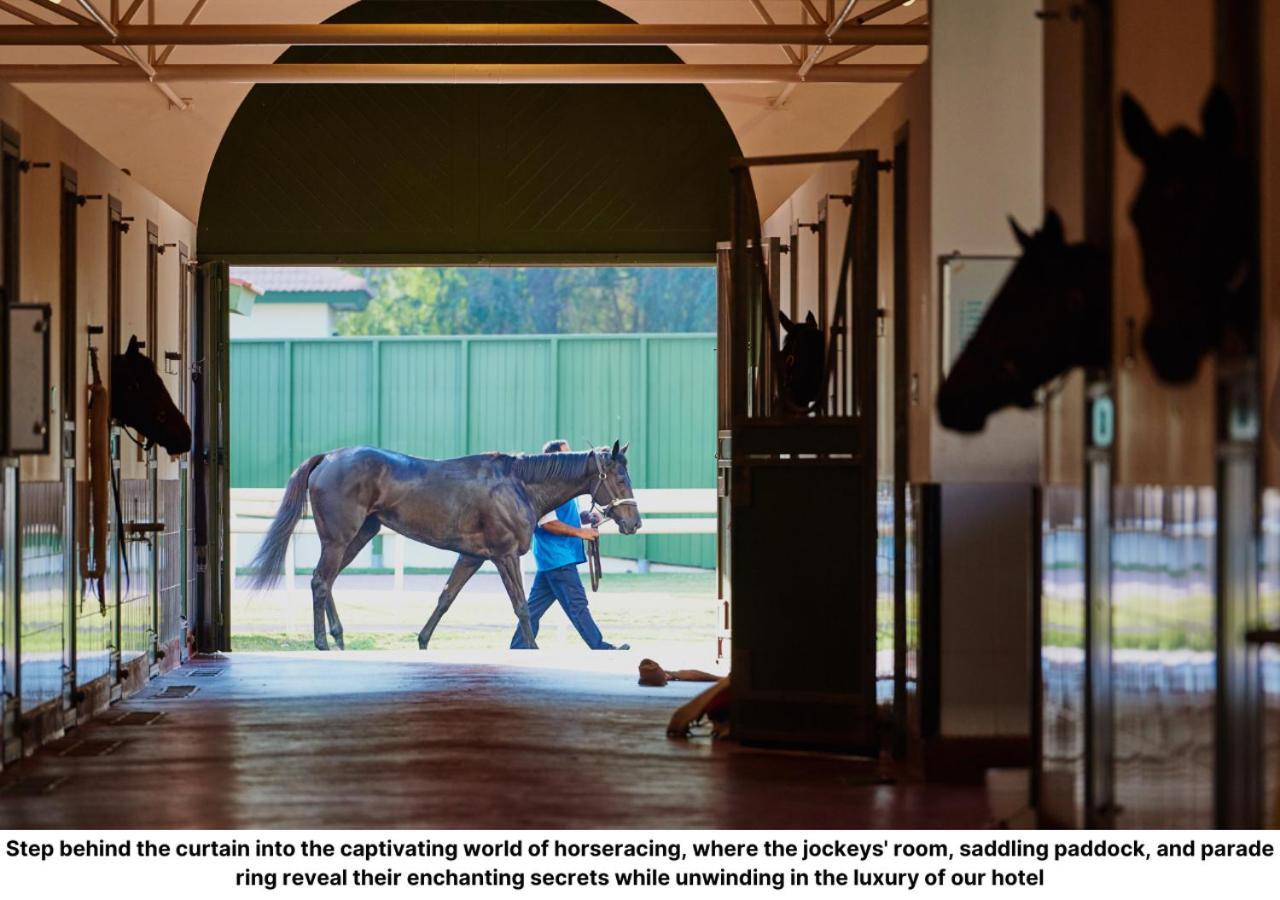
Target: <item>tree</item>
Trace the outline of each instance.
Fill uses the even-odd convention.
[[[435,268],[371,268],[359,270],[375,294],[365,310],[341,315],[338,325],[340,335],[360,335],[576,333],[705,332],[716,328],[716,271],[709,267],[647,267],[637,268],[580,266],[576,267]]]

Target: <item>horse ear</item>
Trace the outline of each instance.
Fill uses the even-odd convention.
[[[137,336],[132,334],[127,348],[126,353],[135,355],[139,353]]]
[[[1132,95],[1126,92],[1121,98],[1121,123],[1126,145],[1135,156],[1144,161],[1150,160],[1155,153],[1161,139],[1145,111]]]
[[[1023,251],[1029,250],[1032,242],[1032,238],[1021,227],[1011,214],[1008,218],[1009,223],[1017,241]]]
[[[1063,222],[1056,210],[1051,208],[1047,210],[1043,226],[1041,230],[1044,237],[1054,244],[1060,245],[1065,243]]]
[[[1231,152],[1234,148],[1236,133],[1235,114],[1229,97],[1221,85],[1215,85],[1201,109],[1201,119],[1204,136],[1207,143],[1225,152]]]
[[[617,459],[619,457],[620,443],[617,439],[615,441],[612,448],[611,455],[612,459]]]
[[[817,326],[817,322],[812,311],[809,311],[806,316],[805,323],[808,325],[816,327]]]
[[[794,324],[790,318],[783,312],[779,311],[779,320],[783,329],[788,332],[793,328]]]

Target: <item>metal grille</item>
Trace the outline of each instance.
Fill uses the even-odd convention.
[[[1263,732],[1266,823],[1280,823],[1280,646],[1268,645],[1262,648],[1261,657],[1264,712]],[[1262,492],[1262,542],[1259,567],[1259,581],[1260,623],[1263,627],[1280,628],[1280,490],[1268,489]]]
[[[1075,486],[1048,486],[1044,492],[1041,550],[1041,644],[1040,657],[1042,702],[1041,719],[1043,742],[1040,805],[1049,825],[1080,828],[1084,823],[1085,755],[1085,565],[1084,490]]]
[[[20,489],[20,546],[21,558],[20,621],[21,639],[20,679],[23,708],[30,709],[61,696],[64,641],[63,579],[64,556],[62,494],[62,482],[24,482]]]
[[[1207,488],[1116,488],[1112,562],[1113,681],[1115,696],[1115,768],[1116,800],[1121,809],[1117,827],[1208,828],[1214,823],[1215,606],[1215,491]]]
[[[78,566],[75,581],[77,586],[76,639],[76,679],[78,685],[84,685],[110,672],[110,659],[115,624],[115,611],[113,585],[115,565],[110,563],[105,584],[105,598],[98,598],[96,586],[87,585],[80,576]],[[77,516],[84,515],[88,507],[89,484],[80,480],[76,485]],[[110,536],[108,546],[108,560],[115,561]],[[105,614],[99,601],[105,600]]]
[[[895,652],[895,581],[894,512],[893,481],[877,481],[876,509],[877,513],[876,557],[876,689],[877,703],[884,708],[892,707],[894,696]]]
[[[165,530],[157,537],[158,595],[159,620],[158,625],[159,639],[162,644],[182,638],[183,594],[181,581],[182,573],[182,542],[183,532],[181,527],[182,507],[180,481],[166,479],[158,484],[158,519],[165,524]]]
[[[195,694],[200,689],[196,686],[192,685],[170,685],[155,695],[154,699],[183,699]]]
[[[150,712],[136,711],[123,714],[104,721],[107,726],[142,727],[161,723],[166,714],[162,712]]]
[[[153,626],[151,603],[151,571],[153,556],[150,539],[126,539],[125,551],[128,555],[128,579],[121,585],[120,624],[121,644],[120,648],[121,662],[127,662],[149,651]],[[148,482],[144,479],[121,479],[120,487],[122,511],[126,522],[151,521],[151,507]]]
[[[6,595],[7,574],[5,570],[5,523],[7,495],[2,483],[0,483],[0,704],[8,693],[7,674],[9,670],[8,657],[9,650],[6,638],[8,633],[7,620],[9,599]],[[4,474],[0,469],[0,475]]]

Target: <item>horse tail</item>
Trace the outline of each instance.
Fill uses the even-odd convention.
[[[280,580],[290,538],[304,509],[309,479],[314,468],[324,459],[326,454],[318,454],[309,458],[294,471],[287,484],[282,502],[262,544],[250,565],[250,586],[252,590],[260,590],[274,586]]]

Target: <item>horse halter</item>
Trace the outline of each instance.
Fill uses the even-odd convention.
[[[590,495],[593,506],[608,518],[612,518],[613,507],[627,505],[638,506],[638,501],[634,498],[620,498],[615,494],[607,481],[603,465],[600,459],[603,451],[592,449],[589,454],[596,463],[598,475],[596,485]],[[603,506],[599,504],[596,495],[602,486],[607,492],[610,502]]]

